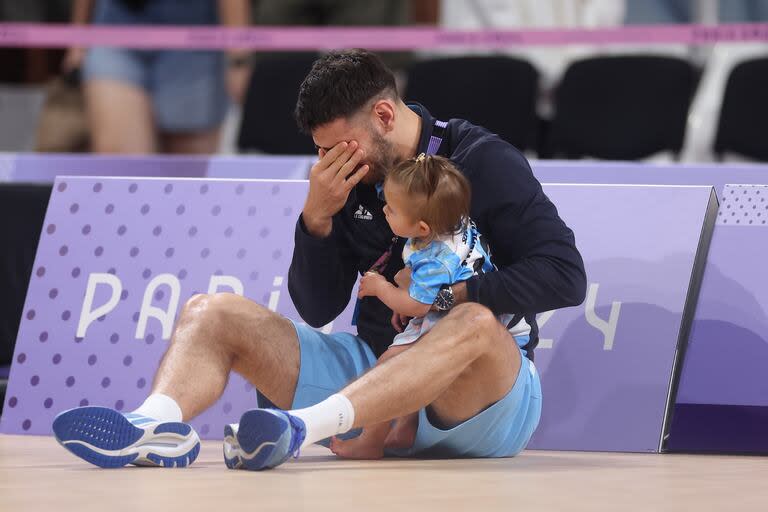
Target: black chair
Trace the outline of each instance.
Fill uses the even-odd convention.
[[[239,131],[237,145],[239,150],[244,152],[255,151],[273,154],[316,154],[311,137],[303,134],[298,130],[293,114],[300,85],[318,56],[316,53],[282,53],[261,57],[255,64],[244,102],[242,119]]]
[[[732,152],[755,160],[768,161],[768,57],[743,62],[735,66],[728,79],[724,94],[714,148],[715,154],[722,158],[724,152]]]
[[[662,151],[672,151],[677,157],[682,149],[688,111],[698,80],[698,71],[686,60],[672,57],[652,56],[613,56],[590,58],[573,63],[566,71],[555,95],[555,114],[551,125],[548,156],[559,158],[580,158],[587,157],[618,160],[633,160],[645,158]]]
[[[28,287],[41,231],[52,186],[48,185],[30,185],[6,183],[0,185],[0,227],[0,305],[0,394],[4,394],[6,381],[3,377],[4,367],[10,366]],[[3,403],[0,398],[0,409]]]
[[[538,72],[529,62],[509,57],[462,57],[420,61],[408,68],[406,99],[421,102],[437,119],[461,118],[482,126],[495,133],[521,150],[525,150],[535,145],[538,120],[535,109],[538,90]]]

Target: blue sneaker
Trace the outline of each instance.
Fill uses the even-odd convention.
[[[58,442],[72,453],[88,462],[103,468],[115,468],[130,464],[142,466],[184,467],[193,462],[199,453],[200,443],[198,435],[190,425],[179,422],[163,422],[135,413],[124,414],[109,408],[89,406],[68,410],[58,414],[53,423],[53,431]]]
[[[237,435],[239,428],[239,424],[229,424],[224,427],[223,454],[226,467],[230,469],[243,469],[244,465]]]
[[[225,425],[224,454],[225,464],[231,469],[263,470],[276,467],[288,460],[291,456],[298,457],[300,447],[306,436],[306,429],[302,420],[284,411],[273,409],[254,409],[246,412],[242,415],[239,425]]]

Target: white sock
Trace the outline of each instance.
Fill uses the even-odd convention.
[[[313,406],[302,409],[289,411],[290,414],[303,420],[306,427],[306,436],[302,448],[319,441],[336,435],[345,433],[352,429],[355,414],[351,401],[341,394],[334,394],[325,400]]]
[[[182,412],[177,402],[167,395],[156,393],[150,395],[143,403],[140,407],[133,412],[139,414],[164,422],[182,422]]]

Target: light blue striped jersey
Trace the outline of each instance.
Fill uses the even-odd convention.
[[[413,299],[425,304],[433,304],[441,287],[466,280],[474,275],[496,270],[491,261],[489,249],[472,221],[467,219],[461,232],[453,235],[440,236],[424,247],[417,248],[418,241],[413,239],[407,241],[403,250],[403,261],[411,270],[411,282],[408,293]]]

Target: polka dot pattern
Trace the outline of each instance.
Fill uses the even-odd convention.
[[[717,225],[753,227],[768,227],[768,185],[725,185],[722,191],[717,221]]]
[[[52,419],[62,410],[83,405],[102,405],[128,411],[137,408],[151,390],[154,374],[169,343],[157,318],[148,317],[145,332],[136,337],[142,302],[149,283],[160,274],[169,274],[178,280],[180,293],[176,316],[194,292],[207,293],[212,275],[225,275],[239,278],[247,297],[266,305],[273,291],[281,291],[277,312],[298,320],[287,290],[287,279],[273,287],[274,276],[286,277],[292,252],[295,223],[307,193],[306,182],[276,183],[239,180],[83,178],[58,179],[49,205],[20,331],[3,428],[8,432],[49,435]],[[192,422],[203,437],[218,438],[225,422],[236,422],[242,411],[255,406],[255,389],[234,373],[220,401]],[[112,273],[122,285],[115,308],[90,324],[84,337],[76,336],[88,280],[97,273]],[[152,307],[168,308],[172,289],[162,284],[150,294]],[[95,288],[92,310],[110,301],[111,288],[102,283]],[[337,329],[348,328],[351,309],[335,324]]]

